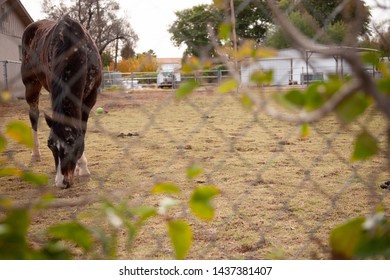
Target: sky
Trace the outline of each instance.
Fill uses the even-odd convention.
[[[133,29],[139,38],[135,49],[136,53],[141,53],[152,49],[159,58],[181,58],[184,51],[185,47],[178,48],[174,46],[170,39],[170,34],[167,30],[176,18],[174,12],[195,6],[201,4],[211,4],[213,0],[118,0],[123,11]],[[34,20],[43,19],[44,17],[41,12],[41,6],[42,0],[20,0],[26,9]]]
[[[135,49],[136,53],[140,53],[145,52],[151,49],[155,52],[158,57],[162,58],[181,57],[184,50],[184,46],[180,48],[174,46],[170,39],[170,34],[167,30],[169,26],[173,23],[176,18],[174,12],[195,6],[201,4],[211,4],[213,0],[118,0],[124,14],[128,19],[133,29],[140,38]],[[34,20],[43,19],[44,15],[41,12],[41,6],[42,0],[20,0]],[[373,19],[377,21],[386,19],[390,19],[389,11],[385,12],[379,9],[374,8],[376,0],[365,0],[367,4],[373,7],[372,11]],[[390,0],[377,0],[379,3],[384,4],[390,7]]]

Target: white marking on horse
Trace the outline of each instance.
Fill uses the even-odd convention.
[[[76,169],[78,171],[76,171],[79,176],[89,176],[90,174],[90,172],[87,166],[87,160],[84,152],[78,161]]]
[[[33,133],[33,140],[34,138],[33,144],[32,159],[39,161],[41,156],[41,155],[39,147],[40,145],[37,131],[33,130],[32,129]]]
[[[56,175],[55,180],[55,184],[57,187],[64,188],[66,187],[64,183],[64,177],[61,171],[61,160],[59,156],[58,159],[58,163]]]

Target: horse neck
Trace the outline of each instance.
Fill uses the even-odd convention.
[[[82,129],[81,106],[81,101],[75,100],[72,103],[69,99],[65,98],[63,100],[59,99],[52,99],[53,115],[53,119],[57,122],[66,125],[71,126],[77,129]]]

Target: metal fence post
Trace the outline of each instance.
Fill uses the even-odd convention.
[[[8,81],[7,66],[8,61],[3,61],[3,72],[4,72],[3,74],[4,78],[5,90],[7,90],[8,92],[9,88]]]

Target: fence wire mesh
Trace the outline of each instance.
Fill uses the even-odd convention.
[[[388,118],[374,104],[356,121],[350,124],[342,123],[333,112],[306,127],[302,122],[281,120],[274,110],[283,114],[290,111],[277,102],[275,96],[280,96],[292,89],[303,90],[307,85],[298,83],[293,85],[253,86],[248,84],[224,93],[218,93],[218,85],[204,83],[185,98],[176,98],[176,89],[159,89],[155,87],[105,90],[99,93],[97,102],[90,115],[85,145],[86,154],[91,175],[88,182],[76,177],[76,184],[69,189],[63,190],[53,187],[55,174],[53,156],[45,145],[50,131],[40,116],[38,132],[42,153],[40,162],[30,163],[30,150],[10,141],[4,154],[7,165],[49,175],[50,183],[46,186],[36,188],[17,177],[0,177],[1,201],[11,200],[14,206],[30,208],[40,203],[49,194],[55,197],[43,210],[35,210],[32,215],[28,237],[33,247],[42,246],[46,240],[45,230],[58,222],[78,221],[107,243],[85,254],[72,246],[76,258],[161,259],[175,258],[167,227],[167,221],[184,220],[192,227],[192,242],[187,259],[328,259],[332,257],[329,240],[332,229],[353,217],[372,215],[379,208],[384,209],[388,218],[389,190],[379,186],[389,180],[388,149]],[[8,79],[2,95],[0,115],[3,135],[6,124],[16,119],[28,122],[28,106],[24,100],[7,100],[5,92],[18,93],[14,86],[20,83],[20,77]],[[193,215],[188,203],[196,186],[215,186],[220,192],[211,202],[216,213],[211,221],[202,221]],[[351,161],[355,139],[363,131],[369,132],[378,141],[379,151],[375,157],[364,161]],[[159,215],[147,220],[140,229],[135,227],[138,217],[135,210],[147,205],[158,210]],[[182,191],[172,194],[152,194],[153,187],[160,182],[171,182]],[[40,96],[40,111],[51,114],[50,94],[43,90]],[[195,166],[203,170],[197,177],[188,176],[188,170]],[[242,83],[242,72],[230,73]],[[282,78],[290,81],[291,73],[287,71]],[[292,10],[301,1],[292,1]],[[248,95],[253,102],[245,103]],[[244,5],[257,1],[242,1]],[[109,248],[108,244],[114,244],[116,249]],[[170,210],[163,207],[172,203]],[[337,16],[337,8],[331,16]]]

